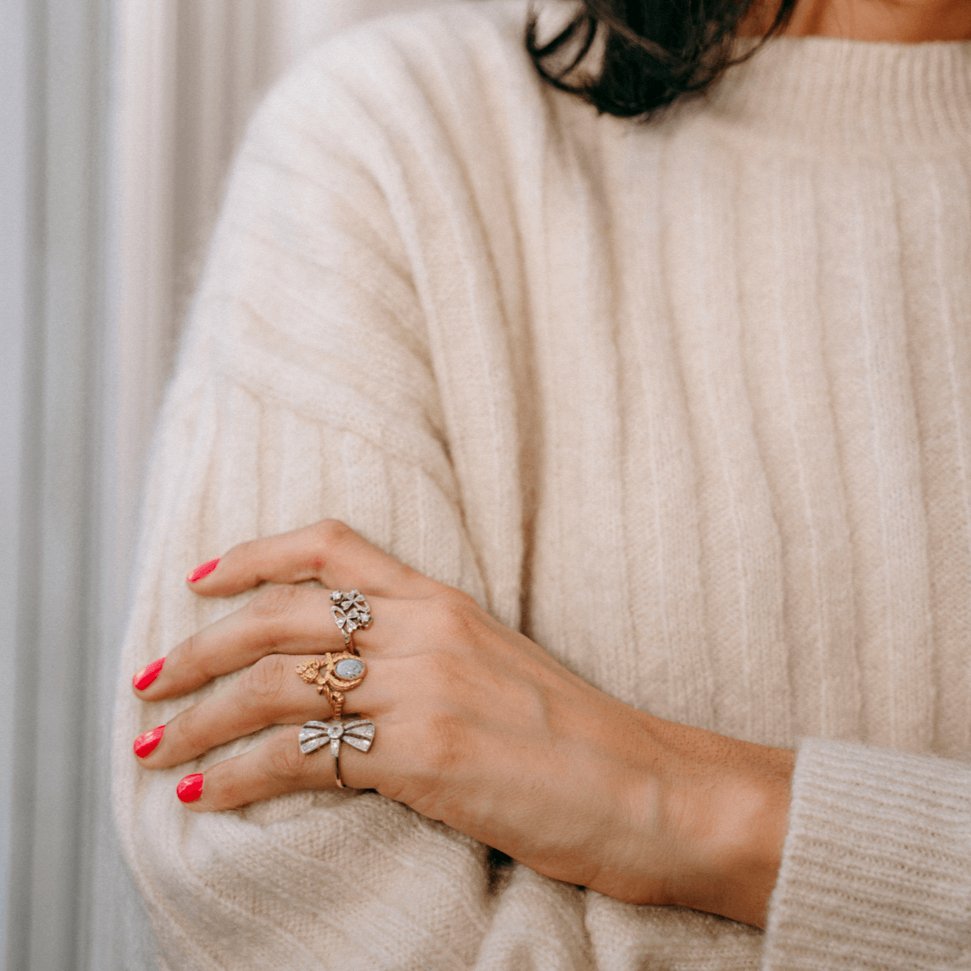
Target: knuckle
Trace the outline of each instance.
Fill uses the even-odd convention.
[[[337,545],[344,541],[353,531],[350,526],[338,519],[329,518],[320,521],[315,528],[320,542],[326,546]]]
[[[480,608],[472,597],[458,590],[451,590],[434,596],[442,631],[447,637],[459,640],[467,640],[475,635],[481,623]]]
[[[176,666],[194,682],[211,680],[214,676],[212,666],[212,659],[209,653],[205,649],[204,642],[197,633],[192,633],[182,641],[170,656],[170,666]]]
[[[261,619],[271,619],[283,616],[291,612],[295,607],[298,592],[294,586],[287,584],[282,584],[262,588],[250,599],[249,608],[253,615]]]
[[[433,704],[447,704],[449,700],[456,697],[465,680],[467,669],[462,659],[454,651],[449,650],[438,653],[433,663],[421,674],[424,692]]]
[[[233,546],[226,552],[222,558],[223,561],[239,561],[243,563],[249,562],[257,554],[259,541],[250,539],[240,542]]]
[[[419,750],[422,754],[421,760],[427,773],[435,778],[447,775],[459,764],[465,760],[464,745],[465,728],[460,718],[451,712],[442,711],[427,716],[424,720],[424,726]]]
[[[241,704],[248,707],[254,702],[262,708],[276,699],[284,692],[286,675],[285,668],[285,659],[279,655],[268,655],[261,658],[242,672],[239,682],[241,697]]]
[[[268,753],[267,766],[267,773],[273,781],[289,782],[300,779],[304,773],[306,756],[302,753],[296,741],[288,734],[280,736],[278,740],[273,744]]]
[[[166,731],[169,738],[169,746],[171,747],[173,737],[177,739],[181,750],[197,753],[205,752],[209,747],[208,742],[207,721],[197,705],[189,708],[182,712],[167,726]]]

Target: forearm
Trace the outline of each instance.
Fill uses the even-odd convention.
[[[675,758],[667,788],[671,831],[678,834],[693,865],[686,866],[672,890],[672,902],[726,917],[764,928],[769,898],[776,881],[781,860],[791,795],[791,781],[795,756],[792,750],[749,743],[684,725],[669,725],[664,733],[673,736]]]
[[[629,902],[679,905],[726,917],[758,927],[764,927],[769,897],[776,882],[786,830],[794,756],[793,751],[745,742],[691,726],[669,722],[637,710],[632,725],[614,728],[613,771],[604,774],[612,788],[608,802],[615,810],[610,828],[627,842],[617,867],[601,871],[592,888]],[[601,720],[597,736],[608,733]]]

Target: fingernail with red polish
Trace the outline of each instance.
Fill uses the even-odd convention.
[[[177,794],[179,799],[184,803],[194,802],[201,797],[203,786],[203,775],[200,773],[195,773],[186,776],[177,784]]]
[[[133,676],[133,685],[135,689],[140,691],[146,689],[157,677],[161,671],[165,660],[164,656],[152,662]]]
[[[136,755],[140,758],[145,758],[157,747],[163,736],[165,725],[162,725],[140,735],[134,740],[133,749]]]
[[[213,572],[220,562],[220,558],[215,558],[200,565],[187,575],[187,581],[193,583],[207,576]]]

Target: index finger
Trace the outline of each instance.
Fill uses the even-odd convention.
[[[441,585],[372,544],[349,526],[339,520],[326,519],[307,527],[238,544],[221,557],[204,564],[188,575],[187,581],[193,591],[203,596],[222,597],[235,595],[265,582],[292,584],[314,579],[330,589],[360,588],[364,593],[387,598],[424,598],[442,590]]]

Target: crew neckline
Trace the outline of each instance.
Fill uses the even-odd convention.
[[[828,145],[886,151],[924,149],[932,151],[959,143],[971,144],[971,41],[941,41],[906,43],[853,40],[820,36],[784,37],[771,38],[749,59],[730,68],[709,91],[704,100],[708,111],[734,128],[801,145]],[[743,53],[753,41],[740,41],[737,50]]]

